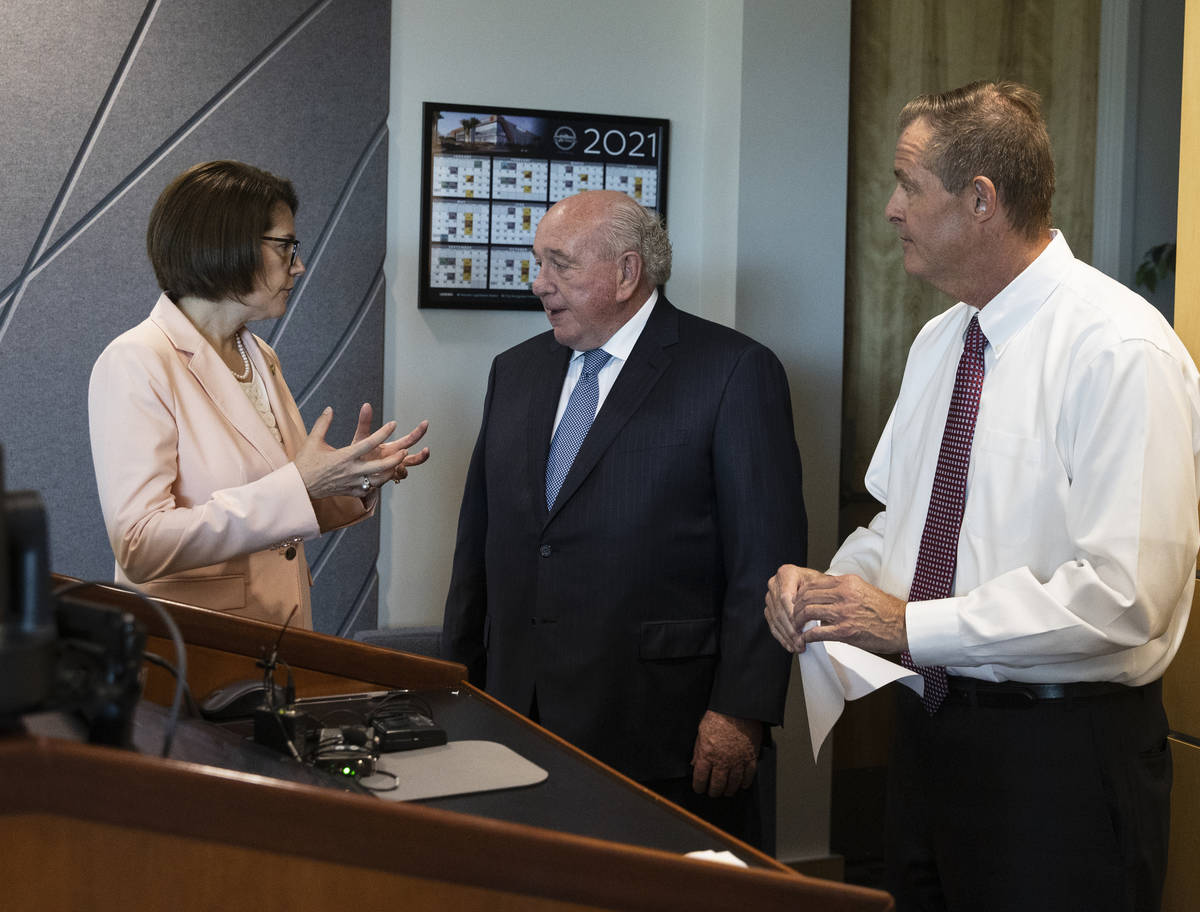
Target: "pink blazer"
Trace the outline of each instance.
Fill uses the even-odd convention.
[[[256,371],[263,377],[283,443],[277,442],[215,350],[165,294],[159,298],[148,319],[111,341],[93,367],[89,388],[89,420],[92,452],[105,524],[116,559],[116,581],[134,584],[147,594],[281,624],[296,607],[292,624],[311,630],[310,574],[301,541],[362,519],[372,512],[355,496],[311,501],[292,459],[307,435],[298,408],[284,381],[275,351],[246,329],[242,339]]]

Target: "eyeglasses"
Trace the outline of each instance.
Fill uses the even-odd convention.
[[[290,254],[289,269],[295,264],[300,246],[301,242],[293,238],[288,238],[268,236],[262,236],[262,240],[288,245],[290,246]]]

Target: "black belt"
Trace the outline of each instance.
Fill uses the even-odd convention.
[[[967,703],[976,706],[1017,708],[1028,707],[1041,703],[1068,702],[1078,700],[1088,700],[1138,692],[1143,689],[1109,682],[1080,682],[1053,684],[1014,682],[991,682],[970,678],[949,676],[947,702]]]

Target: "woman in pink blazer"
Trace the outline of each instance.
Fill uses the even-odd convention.
[[[352,444],[337,450],[323,440],[333,416],[328,407],[307,433],[274,351],[244,326],[248,322],[282,316],[295,280],[305,272],[293,230],[297,199],[290,182],[238,162],[201,163],[178,176],[163,192],[152,211],[147,236],[148,253],[163,292],[147,319],[110,342],[93,367],[88,393],[91,443],[103,515],[116,559],[116,581],[134,584],[150,595],[282,624],[295,609],[294,625],[311,629],[310,576],[302,541],[362,519],[374,512],[380,485],[407,476],[407,467],[426,461],[429,451],[407,452],[426,433],[425,421],[401,439],[387,442],[397,425],[391,420],[371,434],[372,407],[363,405]]]

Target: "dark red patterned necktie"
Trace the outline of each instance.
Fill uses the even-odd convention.
[[[959,535],[966,500],[968,471],[974,431],[984,377],[984,356],[987,340],[979,326],[977,313],[969,323],[955,381],[938,458],[927,515],[921,538],[915,572],[909,595],[909,602],[945,598],[953,593]],[[935,713],[947,695],[947,674],[944,666],[916,666],[907,650],[900,655],[901,664],[920,673],[925,681],[923,703],[930,714]]]

